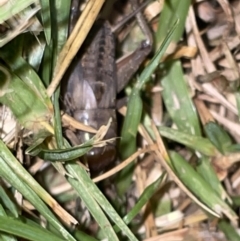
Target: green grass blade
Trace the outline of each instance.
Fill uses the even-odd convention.
[[[186,82],[184,78],[182,69],[180,61],[174,61],[165,64],[162,71],[166,73],[162,79],[161,83],[163,88],[162,94],[165,105],[170,115],[174,122],[180,130],[196,135],[201,135],[199,123],[195,108],[191,100],[189,91]],[[173,37],[172,37],[175,42],[179,41],[182,36],[185,24],[187,14],[191,1],[189,0],[184,1],[184,5],[181,1],[175,0],[168,0],[164,4],[163,10],[159,19],[158,30],[156,34],[157,44],[158,46],[162,42],[170,26],[179,18],[179,23],[178,27],[174,33]]]
[[[188,87],[184,78],[182,69],[180,61],[174,61],[169,63],[165,64],[164,70],[167,74],[163,77],[161,82],[163,89],[162,94],[165,105],[171,117],[176,125],[177,125],[178,129],[186,133],[189,133],[193,135],[201,136],[201,134],[199,122],[195,107],[191,99]]]
[[[109,240],[118,240],[118,239],[110,223],[106,217],[102,210],[93,196],[93,186],[95,185],[87,174],[85,170],[77,164],[73,163],[74,164],[69,164],[65,165],[66,169],[70,175],[74,177],[75,178],[68,178],[69,183],[70,183],[77,192],[78,193],[80,198],[82,199],[89,211],[97,222],[101,229],[103,230],[104,236],[106,238]],[[99,193],[100,191],[96,188]]]
[[[204,129],[206,133],[207,136],[212,143],[222,154],[226,154],[228,148],[232,146],[232,141],[230,137],[227,132],[216,123],[212,122],[210,122],[204,125]]]
[[[218,151],[212,143],[206,138],[199,136],[188,134],[182,131],[177,130],[170,128],[162,126],[160,128],[159,126],[159,131],[162,136],[167,138],[171,140],[177,141],[177,142],[187,146],[188,147],[193,149],[194,150],[198,151],[203,154],[209,156],[214,156],[219,153],[218,152]]]
[[[20,164],[15,158],[1,140],[0,142],[0,147],[1,151],[0,160],[1,167],[0,171],[0,175],[5,179],[14,187],[28,199],[45,218],[65,237],[69,240],[74,240],[72,236],[68,233],[58,221],[48,208],[39,197],[40,195],[43,200],[45,196],[49,195],[46,192],[33,178]]]
[[[169,45],[173,39],[174,33],[176,32],[179,22],[176,18],[176,21],[170,26],[169,30],[165,33],[163,42],[161,44],[155,55],[149,64],[143,71],[139,77],[137,85],[138,90],[139,89],[147,82],[158,66],[160,61],[167,49]],[[166,34],[167,32],[167,36]]]
[[[41,8],[41,12],[40,10],[43,25],[44,29],[44,32],[47,44],[49,45],[51,40],[51,17],[49,9],[50,9],[50,1],[48,0],[40,0]]]
[[[218,224],[219,229],[224,233],[228,241],[240,241],[240,237],[239,233],[227,220],[223,219],[224,220],[220,220]]]
[[[142,101],[140,96],[140,92],[141,88],[149,79],[151,75],[157,67],[161,58],[165,52],[172,39],[173,34],[177,26],[178,22],[176,21],[173,26],[171,26],[170,30],[167,35],[156,54],[151,61],[148,66],[147,66],[139,77],[137,83],[133,89],[129,99],[126,117],[125,116],[123,127],[121,133],[120,152],[122,160],[128,157],[136,151],[136,141],[137,129],[141,119],[142,111]],[[119,174],[117,185],[118,194],[122,195],[126,190],[126,189],[130,184],[132,179],[132,175],[134,163],[133,162]]]
[[[195,194],[198,198],[210,208],[216,212],[220,217],[224,214],[230,219],[233,221],[236,221],[237,217],[235,213],[221,198],[211,187],[208,182],[204,180],[202,176],[201,176],[193,169],[191,165],[178,154],[174,152],[169,153],[171,157],[171,161],[175,171],[182,182],[188,187],[191,192]]]
[[[216,173],[211,164],[211,160],[208,158],[203,156],[199,159],[198,164],[196,167],[196,171],[204,178],[206,182],[208,182],[211,187],[223,200],[227,198],[228,196],[221,183]]]
[[[18,216],[18,210],[17,206],[9,197],[6,192],[3,188],[4,187],[0,186],[0,198],[1,202],[0,203],[11,212],[12,215],[17,218]]]
[[[174,33],[172,39],[174,41],[179,41],[182,36],[185,24],[185,22],[189,7],[191,3],[191,0],[185,0],[183,5],[183,2],[178,0],[169,0],[165,2],[164,1],[164,6],[160,16],[159,21],[158,27],[156,35],[156,42],[158,46],[161,42],[162,42],[170,28],[172,27],[177,20],[179,21],[178,26],[178,27]]]
[[[60,238],[52,233],[45,229],[40,226],[36,228],[36,225],[32,226],[24,223],[19,220],[12,218],[4,217],[0,217],[0,230],[4,232],[18,236],[24,238],[28,240],[39,241],[45,240],[48,241],[53,241],[51,240],[58,241],[63,241],[66,239]]]
[[[0,240],[7,241],[16,241],[18,240],[11,235],[2,233],[0,235]],[[1,204],[0,205],[0,217],[7,217],[6,213]]]
[[[0,97],[0,102],[8,106],[12,111],[15,117],[17,118],[18,122],[28,129],[38,131],[45,129],[45,124],[47,125],[49,120],[52,118],[52,114],[47,107],[47,106],[37,94],[25,83],[9,70],[5,67],[1,65],[0,68],[1,81],[2,79],[1,88],[2,86]]]
[[[165,174],[162,174],[157,180],[150,185],[144,189],[144,191],[139,198],[137,202],[133,208],[131,210],[123,219],[123,221],[127,224],[129,224],[140,212],[144,205],[146,205],[153,195],[159,188],[165,176]],[[115,225],[114,228],[115,231],[118,232],[121,230]]]
[[[0,53],[0,57],[5,61],[10,68],[12,72],[22,80],[29,87],[39,100],[40,101],[44,104],[49,111],[52,112],[53,110],[52,104],[46,92],[46,90],[41,80],[34,70],[21,56],[21,50],[18,39],[23,40],[19,37],[1,49]],[[40,52],[40,56],[36,58],[41,58],[42,54]]]
[[[7,20],[16,14],[20,13],[21,11],[25,9],[32,4],[38,2],[35,0],[14,0],[10,1],[6,1],[6,3],[2,5],[1,4],[0,19],[0,23],[1,23]]]
[[[103,217],[100,207],[105,211],[108,216],[112,219],[125,234],[130,240],[137,240],[130,230],[116,212],[106,198],[92,181],[83,168],[76,164],[66,164],[66,168],[68,172],[71,176],[75,177],[75,179],[69,178],[68,180],[70,183],[79,194],[83,201],[102,229],[104,233],[104,237],[109,237],[111,234],[111,240],[117,240],[115,234],[112,227],[107,220],[105,216]],[[91,195],[91,202],[88,201],[89,195]],[[98,205],[95,204],[97,200]]]

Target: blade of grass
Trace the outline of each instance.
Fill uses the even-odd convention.
[[[1,6],[0,17],[0,23],[1,23],[7,20],[16,14],[20,13],[21,11],[25,9],[32,4],[38,2],[35,0],[11,0],[13,1],[8,1],[3,5]]]
[[[22,193],[24,197],[30,201],[36,208],[59,232],[62,235],[68,240],[72,240],[73,241],[75,240],[64,228],[51,212],[38,196],[31,188],[20,179],[18,177],[14,172],[6,163],[6,159],[3,157],[1,152],[0,162],[1,166],[0,171],[0,176],[4,178],[10,184],[14,187],[21,193]]]
[[[240,236],[238,232],[227,220],[223,219],[224,220],[220,220],[218,224],[219,229],[224,233],[227,239],[227,240],[232,241],[240,241]]]
[[[211,160],[208,158],[203,156],[203,157],[200,158],[197,167],[196,165],[196,170],[209,184],[212,188],[221,198],[223,200],[227,199],[231,205],[233,203],[223,187],[216,174],[216,173],[211,164]]]
[[[41,80],[32,67],[22,58],[21,53],[22,55],[22,50],[21,43],[19,43],[19,41],[23,41],[25,40],[20,37],[19,37],[13,41],[0,50],[0,56],[7,64],[10,68],[12,72],[20,78],[31,90],[44,105],[45,105],[49,112],[52,112],[53,110],[52,104],[46,92],[46,90]]]
[[[204,125],[204,129],[206,133],[207,136],[212,143],[222,154],[226,154],[226,152],[228,149],[228,148],[232,146],[232,141],[230,137],[227,132],[216,123],[214,122],[209,122]]]
[[[178,26],[172,37],[172,40],[177,42],[178,41],[179,41],[182,36],[185,24],[185,22],[189,7],[191,3],[191,0],[186,0],[183,5],[182,1],[174,0],[170,0],[165,2],[164,1],[164,6],[160,16],[159,21],[158,28],[156,34],[156,40],[157,46],[159,46],[165,37],[167,32],[168,32],[177,20],[179,21]]]
[[[171,152],[170,154],[171,158],[171,161],[175,171],[184,184],[188,187],[191,192],[192,192],[202,201],[209,207],[221,216],[224,214],[231,220],[234,222],[236,222],[237,217],[235,213],[218,195],[211,187],[208,182],[203,179],[203,177],[198,174],[187,161],[183,159],[180,155],[175,152]]]
[[[0,102],[8,106],[11,110],[16,118],[17,118],[18,122],[30,130],[34,130],[36,132],[41,131],[52,132],[52,128],[48,123],[52,116],[52,112],[48,109],[46,104],[42,100],[30,87],[4,66],[0,66],[0,73],[2,81],[2,86],[0,98]]]
[[[142,113],[142,101],[140,96],[140,92],[141,88],[149,79],[151,75],[157,67],[161,58],[165,52],[172,39],[173,34],[177,26],[178,22],[176,21],[167,34],[162,44],[156,54],[150,62],[148,66],[147,66],[139,77],[137,82],[131,93],[128,104],[127,113],[125,117],[123,127],[121,132],[121,136],[120,149],[122,159],[125,159],[136,151],[136,138],[138,125],[139,125]],[[134,162],[130,165],[121,172],[118,178],[117,187],[118,192],[121,196],[123,194],[131,183],[134,164]]]
[[[69,164],[65,165],[66,169],[70,175],[75,178],[67,178],[68,181],[73,187],[79,195],[80,198],[82,199],[89,211],[97,222],[101,229],[103,230],[104,236],[106,238],[109,240],[118,240],[118,239],[110,223],[94,198],[93,195],[92,187],[94,184],[86,172],[82,167],[75,163],[71,164]]]
[[[139,198],[136,204],[126,216],[124,216],[123,221],[127,224],[128,224],[139,214],[141,210],[147,203],[151,198],[153,195],[159,188],[166,175],[164,174],[162,174],[157,180],[150,185],[144,189],[144,191]],[[115,225],[114,228],[115,231],[118,232],[121,230]]]
[[[188,88],[185,81],[180,61],[173,61],[165,64],[162,70],[166,73],[162,79],[161,83],[163,88],[162,94],[165,105],[171,117],[176,125],[177,125],[178,129],[195,135],[200,135],[201,133],[198,119],[195,108],[191,100]],[[182,36],[185,24],[186,18],[191,1],[187,0],[183,3],[177,0],[169,0],[164,3],[163,10],[159,19],[158,29],[156,34],[157,44],[158,45],[164,40],[165,34],[168,30],[172,23],[179,19],[179,24],[173,36],[173,40],[176,42],[179,41]]]
[[[162,136],[167,138],[171,140],[177,141],[179,143],[183,144],[192,149],[200,152],[205,155],[210,156],[214,156],[218,154],[218,151],[212,143],[206,138],[199,136],[188,134],[181,131],[166,127],[162,126],[160,128],[159,126],[159,131]]]
[[[77,146],[65,149],[56,149],[50,150],[41,146],[41,145],[38,146],[34,149],[30,151],[26,151],[27,154],[34,156],[38,156],[45,160],[62,162],[67,161],[71,161],[77,158],[82,156],[87,153],[91,148],[92,150],[92,145],[88,142],[87,144],[85,143],[79,146]]]
[[[51,36],[51,15],[49,10],[50,8],[50,1],[46,0],[40,0],[41,7],[41,11],[40,11],[42,19],[43,26],[44,30],[45,38],[48,46],[49,44],[50,46]]]
[[[16,205],[9,197],[6,192],[0,184],[0,194],[1,204],[3,204],[5,208],[6,208],[10,211],[13,216],[17,218],[18,216],[18,209]]]
[[[33,191],[43,200],[54,210],[57,215],[70,225],[73,223],[75,224],[77,223],[75,219],[70,216],[65,210],[61,208],[59,204],[41,187],[36,181],[23,167],[16,159],[2,141],[0,141],[1,155],[2,158],[12,170],[17,177],[18,178],[23,182],[30,187],[32,191]]]
[[[0,236],[0,240],[7,241],[16,241],[18,240],[11,235],[7,234],[5,234],[1,233]],[[1,204],[0,205],[0,217],[7,217],[6,213]]]
[[[182,69],[180,61],[174,61],[166,64],[165,63],[164,70],[167,74],[163,77],[161,82],[163,89],[162,94],[164,102],[168,112],[176,125],[177,125],[178,129],[185,133],[189,133],[193,135],[201,136],[200,126],[198,118],[195,107],[191,99],[188,87],[184,78]]]
[[[66,239],[60,238],[52,233],[45,229],[40,226],[36,227],[34,224],[34,226],[28,225],[30,224],[25,224],[19,220],[13,218],[5,217],[0,217],[0,230],[7,233],[11,234],[27,239],[27,240],[40,241],[44,240],[49,241],[55,240],[58,241],[63,241]]]
[[[119,216],[105,197],[97,187],[86,172],[82,167],[75,163],[69,163],[65,165],[65,167],[69,174],[67,179],[79,195],[79,196],[83,201],[88,209],[99,225],[103,231],[105,237],[109,238],[109,240],[118,240],[116,235],[111,225],[104,214],[101,209],[102,208],[106,213],[121,229],[127,236],[131,240],[137,241],[132,233]],[[68,148],[70,146],[66,141],[65,144]]]

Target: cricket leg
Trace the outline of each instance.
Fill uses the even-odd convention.
[[[118,81],[117,92],[119,93],[126,85],[146,58],[149,53],[151,52],[153,43],[153,39],[152,34],[142,13],[140,11],[136,13],[136,18],[139,25],[142,31],[146,37],[146,40],[142,41],[139,46],[135,51],[131,53],[127,56],[125,56],[117,61],[117,77]],[[138,6],[138,0],[130,0],[134,11],[137,10]]]
[[[75,26],[79,18],[80,14],[80,7],[81,1],[79,0],[72,0],[71,5],[70,15],[69,26],[69,36]]]

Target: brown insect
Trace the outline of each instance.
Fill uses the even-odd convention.
[[[116,105],[116,96],[123,88],[139,67],[151,50],[152,44],[152,37],[150,36],[147,40],[142,42],[136,51],[135,51],[123,62],[116,64],[115,55],[115,39],[108,21],[99,19],[93,27],[88,36],[84,44],[73,61],[65,77],[64,98],[64,106],[67,113],[77,120],[83,123],[98,129],[103,125],[107,124],[110,118],[112,118],[112,123],[104,139],[116,138],[117,134]],[[92,148],[85,157],[87,160],[91,172],[98,172],[102,170],[115,160],[117,152],[116,147],[116,141],[101,148]],[[72,3],[72,8],[70,30],[71,31],[79,15],[79,1],[74,0]],[[84,142],[89,139],[92,135],[78,130],[76,134],[75,142],[70,140],[74,144],[79,144]],[[147,28],[145,20],[140,11],[137,18],[141,25]],[[131,0],[132,4],[136,9],[137,0]],[[149,33],[151,32],[147,29]]]

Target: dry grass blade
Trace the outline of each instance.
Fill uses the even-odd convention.
[[[152,145],[152,146],[139,150],[133,154],[128,158],[122,162],[122,163],[117,166],[113,168],[107,172],[93,179],[93,180],[95,183],[105,179],[115,174],[120,171],[133,161],[141,154],[148,153],[146,152],[154,151],[156,149],[155,145]]]
[[[80,130],[91,133],[95,133],[98,131],[96,130],[92,127],[88,125],[86,125],[77,121],[73,118],[70,116],[66,114],[62,113],[62,116],[63,126],[69,126],[74,128]]]
[[[51,96],[54,92],[59,84],[61,79],[72,60],[78,51],[81,45],[86,37],[96,18],[104,2],[104,0],[94,1],[95,0],[90,0],[85,8],[79,19],[68,40],[62,50],[59,56],[57,64],[55,68],[54,75],[54,77],[49,87],[48,88],[48,95]]]

